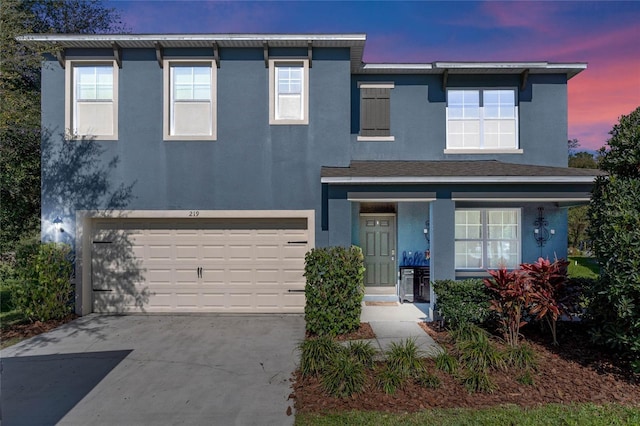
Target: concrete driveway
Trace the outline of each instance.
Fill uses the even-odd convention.
[[[304,338],[304,318],[300,315],[152,315],[110,316],[90,315],[76,320],[53,331],[22,342],[0,352],[2,359],[1,394],[2,426],[63,424],[74,425],[253,425],[293,425],[294,415],[287,415],[288,408],[293,409],[293,400],[287,399],[291,393],[291,375],[298,362],[297,344]]]

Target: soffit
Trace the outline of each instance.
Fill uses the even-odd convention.
[[[121,48],[155,48],[156,43],[165,48],[204,48],[211,47],[214,43],[221,48],[229,47],[242,48],[262,48],[266,44],[270,47],[306,47],[311,43],[312,47],[339,48],[350,48],[351,70],[361,67],[363,50],[366,39],[366,34],[136,34],[27,34],[16,39],[26,44],[35,44],[39,43],[52,44],[55,50],[78,48],[88,49],[99,48],[112,48],[114,42]]]

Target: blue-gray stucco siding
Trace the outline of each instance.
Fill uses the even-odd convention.
[[[442,87],[442,75],[356,75],[351,84],[352,111],[351,116],[351,154],[353,160],[496,160],[515,163],[567,167],[567,80],[565,75],[530,75],[524,90],[520,90],[520,78],[516,75],[449,75],[446,88],[487,88],[492,87],[516,89],[519,119],[519,148],[523,149],[523,154],[445,154],[446,140],[446,94]],[[394,82],[394,88],[390,90],[391,134],[396,140],[384,142],[380,141],[369,142],[357,141],[359,129],[359,94],[358,83],[363,81],[372,82]]]
[[[221,66],[217,71],[217,141],[163,141],[163,74],[153,49],[124,49],[118,87],[118,141],[64,141],[65,72],[51,56],[44,62],[42,83],[43,179],[42,215],[45,222],[61,215],[68,229],[72,229],[76,209],[102,209],[113,207],[112,195],[120,188],[128,188],[117,206],[130,210],[315,210],[316,246],[358,243],[358,205],[345,199],[347,191],[415,191],[436,192],[437,200],[430,203],[398,203],[398,252],[427,248],[423,231],[425,219],[431,218],[430,247],[434,257],[432,278],[449,278],[453,273],[453,213],[457,203],[451,201],[451,191],[563,191],[546,185],[437,185],[358,187],[321,185],[320,172],[321,166],[348,166],[351,160],[498,160],[517,163],[558,166],[567,165],[567,83],[565,75],[530,75],[522,91],[518,75],[449,75],[447,87],[517,87],[519,122],[519,143],[523,154],[456,155],[446,154],[446,95],[440,75],[351,75],[349,49],[314,48],[312,66],[309,70],[309,125],[269,125],[269,84],[262,49],[221,49]],[[394,82],[391,92],[391,130],[394,142],[357,142],[359,127],[359,91],[356,84],[361,81]],[[543,256],[566,256],[566,211],[553,204],[509,204],[503,207],[522,207],[522,261],[534,260],[540,252],[531,234],[537,206],[543,205],[557,236],[544,247]],[[112,58],[111,50],[67,50],[67,59]],[[211,49],[165,49],[165,57],[211,57]],[[270,49],[272,57],[306,57],[306,49]],[[43,238],[51,237],[50,230],[43,226]],[[90,144],[95,149],[81,150]]]
[[[309,75],[309,125],[269,126],[269,107],[268,70],[265,66],[262,49],[221,49],[221,66],[217,71],[217,141],[163,141],[163,73],[156,60],[155,51],[148,49],[124,49],[119,74],[119,136],[117,141],[93,141],[102,153],[94,160],[106,163],[117,157],[117,166],[105,169],[105,178],[114,189],[119,184],[134,185],[125,208],[133,210],[211,209],[216,210],[289,210],[315,209],[319,214],[321,201],[320,166],[325,165],[348,165],[349,161],[350,109],[350,72],[349,51],[344,49],[315,48]],[[51,137],[43,139],[43,152],[52,153],[52,147],[62,143],[61,135],[64,131],[64,69],[51,59],[43,68],[42,124],[51,132]],[[91,209],[107,208],[107,197],[89,200],[78,200],[73,197],[51,197],[43,194],[42,214],[45,219],[66,213],[65,222],[72,222],[74,208]],[[66,59],[93,57],[112,58],[110,51],[77,51],[69,50]],[[193,49],[186,51],[166,49],[165,57],[185,54],[211,58],[211,50]],[[316,223],[316,244],[328,245],[328,232],[321,231],[318,213]],[[52,188],[55,170],[43,170],[43,188]],[[271,56],[301,55],[298,50],[272,49]],[[86,187],[73,190],[91,192],[92,188],[88,181]],[[88,142],[70,141],[77,146]]]

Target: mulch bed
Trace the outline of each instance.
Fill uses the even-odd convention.
[[[0,328],[0,340],[5,341],[17,338],[21,340],[29,338],[52,330],[78,317],[74,314],[59,320],[52,320],[43,322],[37,321],[32,323],[16,324]]]
[[[368,339],[372,339],[376,337],[369,323],[361,323],[358,329],[350,333],[336,336],[336,340],[341,341],[353,340]],[[306,338],[312,338],[315,336],[307,331],[306,334]]]
[[[640,377],[631,373],[615,355],[595,349],[590,345],[585,330],[578,324],[560,324],[559,329],[560,346],[549,345],[549,336],[530,326],[526,340],[538,355],[538,369],[533,375],[534,385],[524,385],[515,380],[519,373],[514,370],[492,372],[492,378],[498,389],[492,393],[470,393],[452,376],[435,369],[434,359],[426,360],[427,368],[441,379],[441,386],[437,389],[426,389],[409,382],[394,395],[388,395],[375,387],[373,374],[369,375],[365,392],[349,398],[333,398],[324,393],[317,378],[304,378],[296,371],[294,386],[295,409],[300,412],[320,412],[328,410],[367,410],[393,412],[413,412],[429,408],[483,408],[507,404],[513,404],[524,407],[531,407],[552,403],[558,404],[591,402],[596,404],[615,403],[640,406]],[[421,323],[422,327],[442,346],[449,349],[451,345],[447,333],[439,329],[437,324]]]

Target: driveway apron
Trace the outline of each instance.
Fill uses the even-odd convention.
[[[298,360],[297,345],[304,337],[304,318],[300,315],[148,315],[113,316],[90,315],[78,319],[53,331],[27,340],[1,351],[1,413],[3,426],[60,424],[67,425],[174,425],[183,424],[206,425],[286,425],[294,422],[291,379]]]

